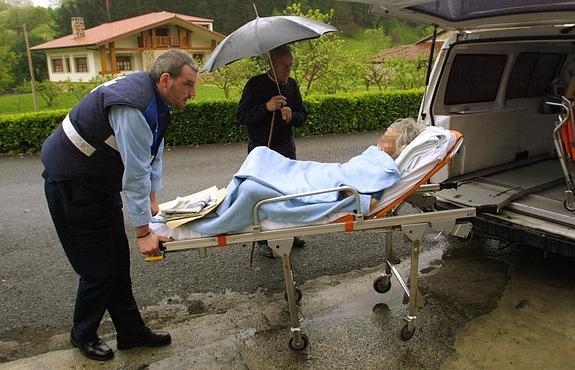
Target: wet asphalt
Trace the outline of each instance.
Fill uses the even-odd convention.
[[[555,256],[544,257],[540,250],[478,238],[467,243],[430,232],[424,236],[421,286],[427,303],[420,311],[417,334],[409,343],[398,340],[397,331],[406,312],[397,283],[384,297],[374,292],[370,284],[382,269],[384,233],[377,231],[350,234],[331,234],[306,237],[308,247],[292,252],[295,280],[304,293],[301,309],[302,325],[310,340],[310,347],[302,353],[294,353],[287,348],[289,330],[283,297],[283,278],[280,263],[255,254],[250,266],[250,247],[233,247],[209,250],[209,258],[199,258],[195,252],[172,253],[161,263],[145,263],[136,250],[132,236],[132,273],[134,292],[145,319],[153,328],[169,329],[175,340],[169,349],[118,353],[112,363],[102,364],[106,368],[439,368],[535,368],[538,363],[555,365],[547,368],[563,368],[573,361],[574,330],[564,326],[575,322],[575,315],[569,304],[575,302],[573,260]],[[67,261],[57,239],[47,211],[42,189],[41,164],[37,156],[1,156],[0,161],[0,182],[4,209],[0,219],[0,368],[50,368],[95,366],[78,355],[66,341],[72,317],[77,278]],[[164,187],[159,200],[165,201],[215,185],[225,186],[246,155],[246,143],[173,148],[165,154]],[[298,158],[308,160],[342,162],[359,153],[368,145],[375,143],[381,132],[347,135],[298,138]],[[410,248],[400,235],[395,235],[396,254],[403,262],[400,266],[406,272]],[[99,334],[112,345],[115,338],[111,323],[105,319]],[[510,326],[506,314],[526,320]],[[535,347],[538,353],[530,362],[528,352]],[[496,344],[503,341],[494,348],[484,348],[486,343]],[[485,320],[484,325],[476,325],[477,320]],[[500,305],[508,303],[508,312]],[[517,340],[505,342],[510,337]]]

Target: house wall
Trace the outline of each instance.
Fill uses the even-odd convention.
[[[68,79],[75,82],[88,81],[98,75],[99,69],[99,62],[96,64],[96,51],[80,48],[53,49],[45,51],[46,53],[49,77],[50,81],[64,81]],[[78,70],[79,65],[77,64],[81,61],[76,61],[76,58],[86,58],[87,71],[82,71]],[[58,72],[54,71],[54,64],[51,60],[58,59],[62,61],[63,72]],[[80,67],[83,65],[80,62]]]

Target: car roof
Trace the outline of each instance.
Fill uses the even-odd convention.
[[[524,27],[524,26],[569,24],[575,22],[575,1],[557,0],[349,0],[355,2],[371,4],[370,14],[389,16],[417,23],[434,24],[444,29],[465,30],[495,28]]]

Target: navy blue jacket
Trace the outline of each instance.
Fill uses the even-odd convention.
[[[154,135],[154,139],[151,149],[152,156],[156,155],[165,133],[170,119],[170,110],[159,94],[152,76],[147,72],[139,72],[110,81],[100,86],[91,92],[78,103],[69,114],[69,118],[77,133],[96,150],[89,157],[74,146],[60,125],[53,134],[48,137],[42,146],[41,159],[45,167],[45,176],[54,181],[77,181],[106,192],[118,192],[122,190],[122,179],[124,167],[119,152],[104,142],[113,133],[108,117],[109,108],[113,105],[123,105],[135,108],[142,112]]]

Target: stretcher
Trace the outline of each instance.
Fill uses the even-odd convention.
[[[396,278],[404,292],[404,303],[408,304],[408,313],[399,334],[403,340],[409,340],[414,334],[416,328],[417,310],[423,303],[423,298],[418,289],[418,264],[421,240],[425,231],[430,229],[465,238],[469,235],[472,226],[468,219],[475,217],[477,209],[473,207],[438,211],[433,208],[435,198],[432,193],[447,187],[454,187],[456,184],[427,184],[431,177],[448,163],[460,146],[463,138],[457,131],[451,131],[455,138],[448,149],[439,160],[426,164],[429,169],[405,180],[403,176],[400,181],[385,191],[380,203],[365,215],[357,212],[340,216],[335,221],[324,224],[298,225],[276,229],[267,229],[262,227],[262,221],[258,217],[260,208],[266,204],[276,202],[283,202],[291,199],[329,192],[350,191],[355,198],[356,210],[361,210],[359,193],[354,188],[347,186],[264,199],[256,204],[253,210],[253,225],[247,230],[237,233],[170,241],[163,244],[163,255],[156,259],[162,259],[169,253],[193,250],[197,250],[200,257],[208,257],[207,248],[253,244],[257,241],[266,240],[275,255],[281,259],[285,288],[285,293],[290,315],[290,331],[289,348],[298,351],[303,350],[309,345],[309,340],[302,330],[297,306],[302,297],[302,291],[295,286],[292,269],[291,251],[294,237],[342,232],[351,233],[376,229],[385,231],[384,265],[386,269],[374,281],[373,286],[378,293],[386,293],[391,287],[391,276]],[[411,243],[411,256],[409,282],[405,281],[391,261],[393,253],[392,232],[401,232]],[[415,206],[421,213],[398,215],[399,207],[408,202]],[[385,196],[386,193],[393,194],[393,199]]]

